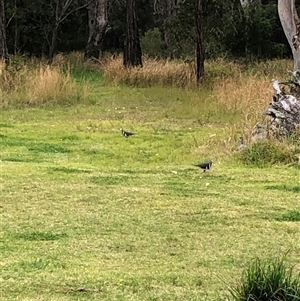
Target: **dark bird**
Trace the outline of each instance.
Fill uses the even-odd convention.
[[[123,130],[123,128],[119,129],[121,130],[121,134],[126,138],[128,138],[130,136],[134,135],[134,133],[127,131]]]
[[[209,170],[212,166],[213,161],[211,159],[210,161],[196,164],[194,165],[196,166],[204,170],[202,171],[205,172],[207,171],[205,170]]]

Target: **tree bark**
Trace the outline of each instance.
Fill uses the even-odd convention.
[[[137,23],[136,0],[127,0],[126,4],[127,6],[127,14],[126,35],[124,49],[124,58],[123,63],[125,67],[136,66],[142,66],[142,54],[140,45],[138,28]]]
[[[201,79],[204,75],[204,62],[205,58],[204,54],[203,37],[203,23],[202,4],[202,0],[195,0],[196,10],[196,62],[196,76],[197,84],[199,84]]]
[[[252,0],[240,0],[240,2],[243,8],[244,8],[249,5],[249,2],[250,4]]]
[[[280,87],[280,82],[276,80],[273,80],[273,86],[274,90],[273,101],[269,105],[267,109],[264,114],[270,116],[272,119],[270,124],[269,129],[275,136],[287,136],[297,131],[300,125],[300,102],[292,93],[297,93],[298,88],[297,79],[295,78],[290,84],[291,88],[291,94],[287,94],[282,91]]]
[[[164,11],[163,16],[164,20],[164,24],[163,28],[164,32],[164,39],[166,50],[166,55],[172,59],[174,58],[174,42],[172,38],[171,29],[169,23],[168,25],[168,21],[170,21],[174,18],[176,17],[176,8],[175,1],[173,0],[165,0],[164,7]]]
[[[6,35],[6,27],[5,8],[5,0],[0,0],[0,58],[4,61],[6,61],[8,58],[8,53]]]
[[[108,15],[107,11],[108,9],[107,5],[109,0],[94,0],[87,6],[88,12],[89,32],[89,36],[85,52],[85,58],[94,58],[99,59],[100,56],[101,44],[108,29]]]
[[[58,25],[55,25],[54,29],[53,27],[51,38],[51,42],[49,46],[48,63],[50,66],[53,63],[54,53],[56,46],[57,37],[58,29]]]
[[[252,142],[255,142],[267,139],[270,133],[272,137],[286,137],[294,134],[299,136],[300,124],[300,101],[297,97],[297,93],[300,89],[297,82],[297,77],[290,82],[283,82],[290,85],[290,94],[287,94],[281,90],[280,86],[280,82],[277,80],[272,80],[273,82],[274,94],[272,100],[267,109],[263,114],[271,117],[271,121],[268,125],[259,123],[256,124],[251,134],[251,138]]]
[[[300,21],[296,9],[295,4],[295,0],[278,0],[278,12],[281,23],[285,34],[292,51],[294,63],[294,71],[300,71]]]

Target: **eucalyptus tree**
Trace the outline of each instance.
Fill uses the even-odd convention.
[[[8,56],[7,44],[6,37],[6,27],[5,8],[5,2],[4,0],[0,0],[0,58],[5,61],[7,60]]]
[[[93,0],[87,5],[88,15],[89,35],[85,52],[85,58],[94,58],[98,59],[100,55],[101,48],[101,44],[107,31],[109,30],[108,13],[108,0]]]
[[[51,37],[49,45],[48,63],[52,65],[55,50],[58,32],[58,29],[62,22],[71,14],[80,9],[88,6],[89,4],[84,1],[80,0],[53,0],[49,2],[49,8],[53,11],[54,15],[54,19],[52,23],[52,28]]]
[[[176,39],[175,34],[173,28],[175,20],[181,4],[185,0],[153,0],[154,11],[156,15],[158,15],[161,20],[163,33],[163,40],[164,40],[166,56],[172,58],[174,57],[176,46]]]
[[[138,26],[137,17],[136,0],[126,0],[126,28],[124,48],[124,54],[123,63],[125,67],[136,66],[142,66],[142,53],[140,44]]]
[[[196,31],[196,39],[195,37],[196,43],[196,72],[196,78],[198,84],[204,75],[204,59],[205,61],[204,52],[203,31],[203,21],[202,4],[202,0],[195,0],[195,11]]]
[[[300,72],[300,20],[297,13],[295,2],[295,0],[278,0],[278,12],[281,23],[285,34],[293,54],[294,65],[293,69]]]

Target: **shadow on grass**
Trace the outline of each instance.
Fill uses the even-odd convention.
[[[17,239],[21,239],[29,241],[53,241],[67,238],[69,236],[65,233],[54,233],[49,231],[44,232],[40,231],[25,231],[23,232],[11,234],[13,235],[11,236]]]
[[[287,221],[296,222],[300,222],[300,211],[292,210],[294,211],[289,211],[276,218],[276,220],[281,221]]]
[[[69,153],[70,151],[69,149],[64,147],[57,144],[48,143],[44,142],[39,142],[33,141],[30,139],[19,137],[10,137],[2,135],[1,139],[1,143],[3,147],[25,147],[30,151],[48,153]]]
[[[163,184],[163,186],[165,190],[167,195],[171,195],[183,197],[190,197],[194,196],[199,193],[201,193],[201,190],[197,189],[194,188],[196,187],[190,186],[184,182],[168,181]]]
[[[17,273],[19,277],[24,274],[25,274],[39,270],[48,270],[46,269],[53,271],[53,269],[61,269],[67,267],[64,263],[59,260],[51,259],[39,258],[35,258],[37,259],[29,260],[24,260],[6,265],[4,268],[4,273],[3,277],[8,279],[10,278],[12,274]]]
[[[1,157],[1,161],[12,162],[17,162],[30,163],[34,162],[35,163],[39,163],[44,162],[46,161],[37,158],[25,157],[20,155],[18,156],[10,156],[2,158]]]
[[[90,180],[93,184],[100,185],[127,185],[132,177],[127,176],[123,175],[107,175],[103,176],[95,176],[90,178]]]
[[[276,185],[266,186],[266,189],[269,189],[278,190],[292,192],[296,193],[300,193],[300,185],[295,185],[295,186],[283,184],[279,185]]]
[[[51,171],[56,172],[60,172],[69,174],[82,173],[92,173],[92,171],[87,169],[74,168],[62,167],[53,167],[48,169]]]
[[[76,135],[66,135],[62,137],[62,140],[65,141],[76,141],[80,140],[80,137]]]
[[[14,127],[10,124],[6,123],[0,123],[0,128],[11,128]]]

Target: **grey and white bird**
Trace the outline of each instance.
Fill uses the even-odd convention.
[[[130,137],[130,136],[134,135],[134,133],[127,131],[126,131],[122,128],[120,128],[121,134],[126,138]]]
[[[207,162],[204,162],[193,165],[202,169],[203,169],[203,172],[207,172],[205,171],[211,169],[213,161],[211,160]]]

